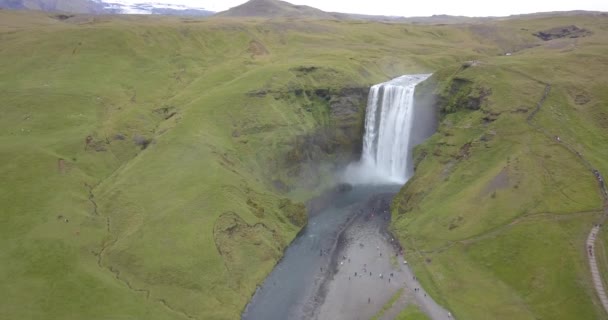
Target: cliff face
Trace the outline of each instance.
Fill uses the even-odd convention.
[[[292,148],[285,155],[285,165],[288,169],[288,176],[294,177],[301,176],[304,171],[310,174],[311,170],[317,172],[312,176],[320,174],[320,163],[330,163],[336,167],[359,158],[361,151],[361,143],[366,105],[369,88],[364,87],[346,88],[334,90],[323,89],[296,91],[296,96],[305,96],[312,99],[314,107],[326,110],[320,125],[312,132],[296,136],[294,139]]]
[[[340,155],[346,158],[351,158],[359,155],[366,106],[369,87],[345,87],[336,89],[318,88],[307,89],[301,88],[285,91],[258,91],[250,92],[249,95],[255,97],[263,97],[270,95],[276,100],[292,101],[300,105],[303,111],[312,114],[315,119],[316,125],[313,132],[295,136],[295,144],[287,154],[287,163],[295,163],[309,160],[318,161],[330,155]],[[314,149],[320,149],[321,153]]]
[[[266,90],[257,90],[247,93],[250,98],[261,103],[268,103],[269,99],[273,103],[293,105],[299,115],[313,118],[312,126],[300,133],[294,134],[285,141],[285,148],[281,148],[270,160],[273,164],[269,169],[268,176],[272,178],[271,182],[277,191],[285,193],[297,188],[312,190],[320,187],[323,180],[332,174],[332,170],[358,158],[360,154],[362,134],[369,87],[336,87],[330,89],[326,87],[312,87],[304,85],[293,85],[288,89]],[[240,138],[249,132],[237,128],[233,133],[236,138]],[[305,72],[314,71],[314,66]]]

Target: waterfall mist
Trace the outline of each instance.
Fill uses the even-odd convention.
[[[416,85],[428,78],[431,74],[419,74],[417,75],[405,75],[386,82],[372,86],[370,90],[366,111],[365,126],[362,155],[359,162],[350,164],[345,170],[342,181],[353,184],[405,184],[412,174],[413,169],[411,163],[412,135],[411,135],[415,117],[414,94]]]

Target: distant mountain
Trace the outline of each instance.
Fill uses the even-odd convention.
[[[0,0],[0,8],[8,9],[27,10],[35,10],[55,12],[85,13],[96,14],[104,13],[104,5],[98,2],[89,0]]]
[[[518,19],[533,19],[546,17],[587,16],[597,16],[606,17],[608,14],[604,12],[592,11],[576,10],[574,11],[564,11],[544,12],[494,17],[474,17],[462,16],[440,15],[435,15],[427,17],[415,17],[399,18],[395,21],[416,24],[451,24],[474,23],[482,23],[490,21],[500,21]]]
[[[411,17],[403,18],[401,21],[414,24],[451,24],[468,23],[472,23],[481,22],[491,18],[483,18],[462,16],[442,15],[434,15],[427,17]]]
[[[312,7],[301,5],[295,5],[284,1],[276,0],[251,0],[248,2],[217,14],[215,16],[230,17],[254,17],[275,18],[279,17],[294,18],[315,18],[320,19],[359,20],[388,22],[416,23],[419,24],[448,24],[472,22],[479,20],[478,18],[473,18],[456,16],[438,15],[430,17],[414,17],[408,18],[397,16],[388,16],[327,12]]]
[[[139,2],[131,0],[90,0],[101,4],[105,10],[113,13],[126,14],[148,14],[171,15],[203,16],[209,16],[214,14],[214,12],[198,7],[193,7],[182,5],[169,4],[156,2],[144,2],[146,1]]]
[[[241,5],[232,8],[226,11],[221,12],[215,15],[217,16],[232,17],[258,17],[275,18],[279,17],[302,18],[337,19],[333,14],[312,7],[301,5],[295,5],[284,1],[276,0],[252,0]]]
[[[59,12],[89,14],[146,14],[169,15],[200,16],[209,16],[215,13],[204,9],[205,8],[192,7],[154,2],[121,0],[0,0],[0,8],[22,10],[38,10],[52,12]]]
[[[326,12],[316,8],[302,5],[295,5],[284,1],[276,0],[249,0],[251,1],[216,14],[215,16],[228,17],[253,17],[276,18],[280,17],[291,18],[313,18],[322,19],[357,20],[400,23],[421,24],[451,24],[474,23],[481,23],[493,20],[501,20],[518,19],[560,16],[585,15],[591,15],[608,16],[605,12],[580,11],[546,12],[516,15],[501,17],[476,17],[445,15],[434,15],[426,17],[413,17],[370,15],[333,12]]]

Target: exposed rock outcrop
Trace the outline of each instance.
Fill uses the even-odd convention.
[[[565,26],[553,28],[535,33],[533,35],[545,41],[547,41],[562,38],[576,38],[588,36],[592,34],[591,32],[585,29],[578,27],[574,25]]]
[[[491,89],[480,86],[467,79],[463,78],[454,77],[441,93],[439,95],[437,101],[440,107],[441,112],[446,113],[454,112],[461,109],[476,110],[481,109],[487,98],[492,93]]]

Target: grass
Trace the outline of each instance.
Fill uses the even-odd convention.
[[[437,91],[444,96],[454,79],[464,79],[474,86],[492,90],[479,110],[468,110],[461,104],[442,117],[438,133],[415,151],[419,161],[415,177],[405,186],[394,202],[394,231],[409,250],[411,264],[427,290],[459,318],[472,319],[606,319],[592,286],[584,250],[587,233],[600,216],[602,203],[594,176],[576,156],[564,147],[564,143],[574,146],[600,171],[606,170],[605,153],[608,148],[602,114],[607,111],[604,97],[606,77],[602,71],[608,62],[602,53],[607,42],[605,26],[600,20],[576,21],[595,32],[594,38],[542,43],[521,50],[508,57],[483,58],[477,66],[459,70],[449,69],[436,73]],[[569,18],[513,21],[498,24],[500,28],[540,29],[543,23],[565,23]],[[532,121],[547,132],[548,136],[529,127],[525,119],[542,96],[545,86],[542,81],[553,86],[542,108]],[[465,92],[464,102],[476,97],[476,92]],[[557,142],[553,136],[559,136],[563,142]]]
[[[466,319],[555,316],[578,319],[600,317],[577,244],[593,214],[570,215],[574,212],[598,210],[599,202],[595,185],[576,158],[525,125],[525,115],[509,112],[520,106],[533,107],[543,87],[518,71],[556,83],[547,105],[536,121],[576,144],[602,169],[606,138],[600,115],[605,112],[603,22],[595,18],[552,18],[498,23],[503,40],[479,36],[467,26],[422,26],[345,21],[190,19],[159,17],[76,17],[62,22],[44,14],[1,11],[0,16],[0,88],[2,116],[0,120],[0,202],[3,208],[0,218],[0,291],[8,293],[0,304],[0,319],[111,319],[132,318],[161,319],[237,319],[248,300],[301,227],[297,204],[285,206],[288,196],[302,202],[323,187],[328,178],[307,172],[299,159],[289,162],[287,155],[301,147],[295,142],[326,129],[358,126],[356,121],[334,118],[327,102],[312,95],[296,95],[296,90],[328,89],[334,96],[343,88],[363,88],[398,75],[438,70],[437,79],[446,86],[463,60],[480,59],[485,64],[456,73],[474,84],[493,89],[488,102],[480,111],[460,110],[444,117],[440,132],[418,151],[428,155],[419,165],[417,176],[403,191],[395,209],[395,229],[403,243],[420,256],[409,258],[431,294]],[[578,50],[562,52],[520,30],[574,22],[595,32],[592,38],[573,40]],[[509,228],[492,239],[427,254],[445,245],[482,235],[524,216],[551,212],[550,228],[539,222],[512,235]],[[530,294],[514,272],[496,267],[504,260],[531,261],[527,268],[533,276],[552,276],[555,262],[563,263],[545,287]],[[334,152],[318,150],[308,153],[317,163],[332,162],[349,146],[347,141],[338,141]],[[509,187],[493,191],[496,197],[485,196],[487,187],[505,167],[509,173]],[[572,108],[572,95],[582,90],[593,98],[585,107]],[[506,49],[539,45],[508,58],[495,56]],[[486,112],[502,113],[495,122],[480,126]],[[554,242],[552,250],[538,250],[544,233]],[[273,187],[278,179],[291,188],[289,194]],[[549,306],[547,301],[563,296],[572,300]],[[501,244],[508,243],[520,251],[505,250]],[[545,61],[561,66],[558,74]],[[151,141],[145,149],[136,141]],[[297,71],[313,66],[314,72]]]
[[[430,319],[426,314],[422,312],[418,306],[414,305],[409,305],[409,306],[399,313],[395,319],[398,320],[426,320]]]

